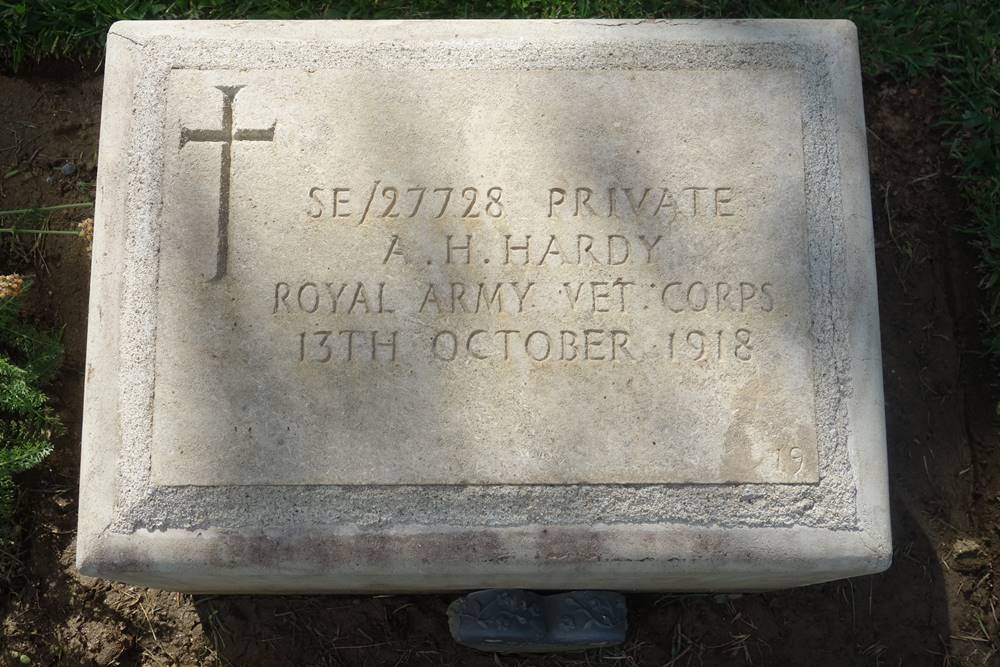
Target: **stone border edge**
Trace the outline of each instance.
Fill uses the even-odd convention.
[[[878,571],[888,566],[892,546],[889,538],[880,354],[871,238],[872,234],[867,170],[850,174],[841,169],[848,275],[853,282],[846,291],[859,297],[845,304],[848,312],[852,388],[847,409],[850,416],[847,451],[857,481],[858,530],[845,532],[802,527],[723,530],[675,524],[653,528],[637,525],[602,528],[598,531],[627,542],[626,528],[648,540],[668,535],[723,539],[730,534],[749,559],[758,551],[753,535],[771,534],[783,553],[756,553],[780,563],[815,557],[821,560],[833,549],[847,555],[825,573],[816,572],[802,582],[776,572],[766,576],[783,580],[774,585],[792,585]],[[123,389],[118,384],[121,300],[117,288],[121,275],[109,273],[108,267],[123,266],[125,230],[99,230],[93,256],[102,258],[105,274],[93,274],[87,377],[87,406],[81,486],[81,509],[78,554],[78,562],[83,572],[106,575],[147,584],[157,579],[149,565],[161,562],[166,584],[180,586],[169,575],[174,558],[182,552],[206,558],[199,563],[217,563],[208,570],[237,577],[219,591],[242,587],[239,577],[264,575],[234,572],[231,559],[215,560],[235,543],[256,545],[254,551],[281,551],[271,536],[241,537],[205,530],[164,530],[136,536],[117,534],[112,530],[115,494],[107,491],[118,486],[114,473],[121,433],[118,408]],[[863,116],[854,25],[837,21],[831,34],[819,34],[838,74],[834,77],[839,164],[854,162],[867,166]],[[134,90],[140,73],[142,43],[117,31],[115,26],[108,47],[108,59],[122,64],[107,71],[101,140],[102,169],[106,175],[116,173],[126,181],[130,166],[125,157],[133,126],[128,107],[106,103],[123,89]],[[539,533],[525,526],[513,528],[492,528],[481,533],[466,527],[447,532],[449,539],[469,539],[492,532],[523,543],[538,538]],[[684,588],[683,582],[674,582],[664,565],[679,559],[642,558],[637,561],[658,563],[640,588]],[[112,193],[101,187],[98,192],[98,210],[107,209],[109,200],[121,208],[116,223],[127,221],[124,192]],[[353,590],[345,578],[333,587],[321,582],[297,589],[294,575],[275,590]],[[409,529],[398,525],[375,536],[358,530],[353,538],[381,540],[386,548],[397,541],[397,533]],[[630,563],[628,573],[648,570],[627,559],[613,557],[596,562]],[[448,586],[421,575],[413,583],[419,588]],[[664,554],[680,552],[676,547],[664,543]],[[500,581],[480,579],[482,586],[501,585]],[[792,536],[811,535],[808,545]],[[612,571],[607,565],[595,569],[595,574]],[[692,566],[697,558],[679,558]],[[728,567],[716,562],[711,571]],[[148,498],[134,497],[133,502],[141,503]],[[434,533],[420,532],[429,541]],[[395,578],[406,589],[405,578]]]

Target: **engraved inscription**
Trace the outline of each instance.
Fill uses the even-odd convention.
[[[812,358],[812,318],[798,75],[789,69],[753,73],[753,88],[735,71],[176,71],[169,76],[171,88],[222,91],[223,128],[208,130],[218,112],[171,95],[167,141],[184,149],[166,156],[158,303],[153,478],[160,484],[816,484],[818,475]],[[552,90],[590,90],[588,113]],[[194,141],[222,145],[221,173],[215,155],[188,147]],[[202,223],[219,195],[217,233]],[[487,101],[457,92],[487,86],[496,93]],[[701,92],[695,97],[669,93],[693,85]],[[205,260],[205,248],[217,249],[213,267]]]
[[[312,186],[308,191],[307,217],[312,219],[329,218],[348,218],[347,222],[363,223],[370,216],[376,218],[414,218],[421,214],[439,220],[447,213],[457,215],[464,219],[484,217],[499,218],[503,213],[502,188],[497,186],[481,188],[475,186],[459,187],[405,186],[385,185],[381,180],[375,180],[364,199],[364,206],[356,217],[352,211],[352,192],[358,192],[358,188]]]

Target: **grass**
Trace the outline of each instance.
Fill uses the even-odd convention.
[[[40,464],[52,450],[52,440],[65,430],[44,390],[55,376],[62,362],[62,346],[56,334],[27,322],[19,312],[30,283],[19,274],[9,272],[12,264],[45,265],[40,243],[49,235],[83,236],[88,241],[92,228],[51,229],[49,215],[55,211],[93,207],[91,201],[36,208],[0,211],[0,591],[4,591],[23,570],[19,556],[26,528],[17,515],[24,491],[17,482],[17,476]],[[25,238],[32,240],[30,244],[18,243]]]
[[[857,23],[861,37],[863,66],[868,76],[892,78],[900,83],[929,77],[941,82],[944,127],[955,166],[953,175],[961,180],[970,216],[969,233],[974,235],[981,252],[982,286],[988,291],[987,344],[1000,359],[1000,120],[1000,63],[997,56],[1000,39],[1000,2],[993,0],[875,0],[867,3],[838,0],[466,0],[81,0],[0,0],[0,67],[14,71],[31,61],[52,57],[85,60],[99,58],[108,26],[120,19],[324,18],[347,19],[404,18],[530,18],[663,17],[848,18]]]
[[[27,285],[16,274],[0,277],[0,591],[4,588],[19,571],[22,565],[17,556],[24,528],[14,515],[20,498],[15,476],[39,464],[52,450],[52,437],[62,432],[62,425],[41,388],[53,378],[61,362],[62,348],[57,337],[22,320],[18,312],[21,298]]]

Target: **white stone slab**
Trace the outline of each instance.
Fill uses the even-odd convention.
[[[123,22],[109,32],[94,255],[78,557],[83,572],[183,591],[430,590],[509,586],[532,588],[762,589],[882,570],[890,557],[880,359],[867,168],[855,29],[849,22],[448,21],[444,22]]]

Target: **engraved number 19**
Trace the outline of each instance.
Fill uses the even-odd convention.
[[[796,475],[800,473],[804,466],[804,454],[802,449],[797,446],[790,447],[780,447],[773,450],[775,457],[774,461],[778,472],[792,467],[791,475]]]

